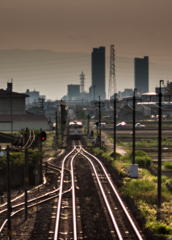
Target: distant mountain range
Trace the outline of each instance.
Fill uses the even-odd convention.
[[[6,89],[7,81],[11,81],[13,78],[13,90],[19,92],[24,92],[28,89],[31,91],[35,90],[40,91],[40,95],[46,95],[47,99],[55,100],[56,99],[61,99],[67,92],[67,84],[80,84],[80,75],[83,70],[85,77],[85,89],[87,92],[91,84],[91,53],[73,53],[55,52],[47,50],[25,50],[15,49],[13,50],[0,50],[0,88]],[[116,80],[117,91],[123,91],[124,88],[134,88],[134,59],[125,57],[117,57],[115,62]],[[149,64],[149,83],[150,91],[154,91],[155,87],[159,85],[159,79],[171,80],[172,76],[172,67],[158,64],[151,62]],[[106,92],[108,95],[110,57],[106,56]]]

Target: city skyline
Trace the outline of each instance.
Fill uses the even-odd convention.
[[[27,57],[20,57],[19,54],[5,58],[1,57],[0,62],[0,80],[1,88],[6,87],[6,82],[13,78],[15,91],[25,92],[28,87],[31,91],[35,89],[39,91],[48,98],[52,97],[53,99],[60,98],[67,93],[67,84],[79,84],[79,75],[82,70],[85,75],[86,86],[85,88],[86,92],[91,84],[91,67],[90,56],[93,48],[97,48],[103,45],[106,49],[106,94],[108,93],[110,45],[115,44],[115,67],[116,73],[117,91],[122,90],[122,84],[129,88],[134,88],[133,64],[134,58],[142,58],[148,55],[150,64],[162,65],[162,69],[157,67],[156,70],[150,66],[150,90],[159,85],[160,78],[166,80],[171,80],[172,72],[169,70],[172,65],[172,51],[171,44],[172,40],[171,27],[172,16],[171,11],[172,4],[171,0],[153,0],[149,1],[127,0],[107,0],[83,1],[75,0],[68,2],[60,0],[58,1],[34,1],[24,2],[21,0],[14,1],[10,0],[5,2],[1,3],[0,26],[1,31],[0,38],[0,53],[2,56],[4,51],[9,51],[29,50],[34,54],[35,50],[39,51],[40,55],[39,60],[33,61],[33,67],[31,68]],[[55,54],[64,53],[60,63],[58,59],[56,67],[58,71],[55,72],[55,64],[53,61]],[[38,73],[38,69],[47,59],[46,73],[44,69]],[[47,58],[41,51],[43,50],[47,51]],[[61,72],[61,68],[65,69],[65,77]],[[76,57],[72,59],[67,57],[72,54]],[[71,67],[65,63],[71,61]],[[48,69],[51,63],[52,71]],[[53,86],[51,90],[48,82]],[[57,88],[57,94],[55,95],[55,88]],[[78,70],[73,72],[73,67]],[[21,66],[18,64],[21,58]],[[52,52],[51,57],[48,52]],[[81,57],[82,54],[87,57]],[[80,69],[76,67],[80,65]]]
[[[1,88],[5,89],[7,82],[10,82],[13,78],[13,90],[17,92],[24,92],[28,89],[31,91],[35,90],[40,92],[41,95],[46,95],[47,99],[55,100],[60,99],[67,94],[67,85],[72,84],[80,84],[80,74],[82,70],[85,75],[85,91],[88,92],[91,85],[92,78],[91,75],[91,54],[81,53],[56,53],[51,51],[43,50],[28,51],[24,50],[6,50],[4,51],[0,51],[0,80]],[[115,62],[117,92],[122,91],[126,88],[134,88],[134,58],[117,57],[117,55]],[[155,87],[159,87],[159,80],[162,79],[171,81],[172,72],[172,68],[161,64],[157,64],[149,60],[149,91],[155,91]],[[106,94],[108,92],[110,65],[110,58],[106,54]]]

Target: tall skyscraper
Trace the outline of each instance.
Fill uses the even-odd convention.
[[[105,88],[105,47],[101,47],[97,48],[93,48],[92,57],[92,89],[94,89],[94,91],[92,91],[92,98],[93,100],[95,95],[95,100],[98,100],[100,95],[102,100],[106,99]]]
[[[80,95],[80,85],[76,85],[75,83],[75,85],[71,84],[66,86],[68,86],[68,100],[78,100]]]
[[[143,94],[141,93],[145,93],[149,91],[149,60],[148,56],[143,57],[145,58],[135,58],[134,64],[135,68],[135,88],[136,88],[138,93]]]

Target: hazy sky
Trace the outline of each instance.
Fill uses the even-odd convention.
[[[46,49],[58,52],[90,52],[93,47],[102,46],[108,46],[115,43],[117,54],[124,55],[128,54],[137,55],[172,55],[172,49],[171,47],[172,39],[171,25],[172,21],[172,1],[170,0],[80,0],[28,0],[7,0],[5,1],[1,0],[0,17],[0,49],[11,49],[15,48],[26,49]]]
[[[45,49],[57,52],[82,52],[91,53],[93,47],[105,46],[107,56],[110,51],[110,45],[114,43],[117,56],[132,57],[138,57],[149,56],[150,61],[163,64],[172,65],[172,33],[171,29],[172,17],[172,0],[80,0],[25,0],[0,0],[1,7],[0,10],[0,50],[11,49],[25,49],[29,50],[38,49]]]

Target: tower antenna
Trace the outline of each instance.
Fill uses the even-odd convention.
[[[115,96],[113,95],[117,92],[116,85],[115,70],[115,54],[114,45],[111,45],[110,48],[110,70],[109,83],[108,96],[110,100],[111,96]]]

